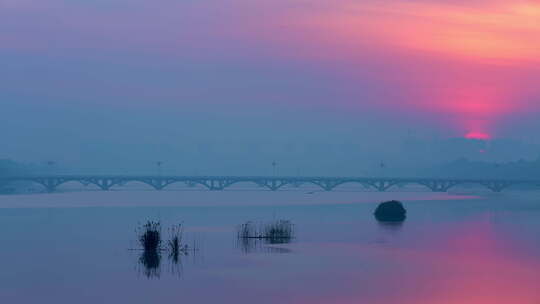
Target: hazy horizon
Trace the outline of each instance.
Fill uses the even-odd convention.
[[[367,175],[383,161],[399,172],[465,157],[470,159],[501,162],[521,159],[534,160],[540,155],[539,115],[540,105],[538,41],[528,38],[540,35],[538,2],[416,0],[412,1],[364,1],[280,0],[269,3],[240,0],[182,1],[162,0],[157,3],[137,0],[75,1],[0,0],[0,101],[0,128],[4,131],[1,158],[37,163],[52,161],[65,168],[100,171],[149,170],[156,161],[165,161],[164,169],[187,174],[263,174],[271,172],[271,161],[277,161],[283,174]],[[462,141],[458,138],[482,139],[486,142]]]

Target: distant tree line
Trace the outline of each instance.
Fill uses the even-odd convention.
[[[7,159],[0,159],[0,177],[7,176],[12,176],[28,174],[34,171],[32,165],[23,164]],[[30,183],[26,182],[10,183],[4,183],[0,181],[0,194],[11,194],[20,193],[28,191]]]
[[[427,170],[429,175],[436,177],[476,178],[496,178],[519,179],[540,179],[540,158],[532,161],[523,160],[523,159],[517,161],[505,162],[472,161],[466,158],[461,158],[454,161],[439,165]]]
[[[8,159],[0,159],[0,176],[5,176],[16,175],[26,173],[30,170],[24,165]]]

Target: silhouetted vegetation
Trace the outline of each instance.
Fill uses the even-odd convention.
[[[268,241],[268,243],[273,244],[277,244],[288,243],[293,237],[293,224],[289,221],[284,220],[280,220],[265,225],[264,228],[263,235],[264,239]]]
[[[183,243],[183,225],[181,224],[171,226],[168,230],[169,237],[165,243],[166,245],[162,247],[161,223],[158,221],[148,221],[136,229],[139,244],[143,252],[139,259],[139,263],[144,269],[143,273],[148,278],[159,278],[161,271],[161,251],[167,251],[169,259],[171,263],[171,272],[178,274],[180,273],[181,256],[187,255],[189,250],[191,250],[188,245]]]
[[[536,179],[540,178],[540,157],[535,160],[528,160],[520,159],[515,161],[501,162],[495,162],[472,160],[462,157],[453,161],[439,164],[436,165],[422,173],[423,176],[430,176],[475,179],[482,178],[503,179]],[[486,151],[491,150],[487,147],[477,148]],[[509,143],[507,147],[512,147]],[[525,185],[521,187],[531,187]],[[474,152],[478,153],[478,149]]]
[[[245,223],[238,226],[237,231],[237,246],[245,253],[259,252],[272,253],[289,253],[291,249],[275,247],[267,245],[285,244],[290,243],[294,238],[294,226],[291,221],[285,220],[277,220],[267,223],[255,223],[251,221]]]
[[[173,262],[178,262],[180,254],[187,254],[189,248],[187,244],[183,244],[182,240],[183,238],[183,227],[182,223],[177,225],[174,225],[169,228],[169,238],[167,242],[167,246],[169,251],[169,256]]]
[[[247,240],[248,239],[257,239],[264,240],[270,244],[278,244],[287,243],[291,241],[294,237],[294,226],[291,221],[285,220],[277,220],[272,222],[258,225],[250,221],[243,224],[238,227],[237,235],[239,239]]]
[[[159,278],[161,273],[161,255],[159,251],[150,251],[144,250],[139,259],[139,264],[143,266],[143,274],[148,278]]]
[[[0,159],[0,177],[5,176],[15,175],[19,175],[24,174],[29,172],[29,170],[27,166],[13,161],[8,159]]]
[[[160,248],[162,240],[161,239],[161,223],[158,221],[148,221],[136,229],[139,243],[143,251],[139,259],[139,264],[143,266],[144,271],[143,272],[147,278],[159,278],[161,270],[160,263],[161,265],[161,259]]]
[[[19,176],[31,173],[31,171],[28,165],[15,162],[8,159],[0,159],[0,189],[0,194],[12,194],[21,193],[27,191],[29,187],[32,187],[32,183],[27,181],[20,181],[12,182],[1,179],[2,178],[10,176]]]
[[[148,221],[148,222],[137,229],[138,237],[139,242],[144,251],[156,251],[160,250],[160,246],[162,241],[161,238],[161,223],[157,221],[156,222],[152,221]]]
[[[393,200],[385,202],[379,204],[374,213],[375,217],[378,221],[385,222],[400,222],[405,220],[406,216],[406,210],[403,206],[401,202]]]

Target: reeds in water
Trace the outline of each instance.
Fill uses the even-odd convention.
[[[183,224],[177,224],[179,225],[174,225],[169,228],[169,238],[167,242],[167,246],[169,251],[169,257],[174,261],[178,261],[179,254],[187,254],[189,248],[187,244],[183,244],[182,240],[183,238]]]
[[[154,251],[146,251],[145,249],[139,258],[139,264],[143,266],[143,271],[144,275],[148,278],[159,278],[161,273],[161,256],[160,252],[156,250]]]
[[[288,243],[294,237],[293,225],[290,221],[284,220],[279,220],[265,225],[263,234],[264,238],[271,244],[275,244]]]
[[[138,227],[136,230],[138,241],[143,251],[139,259],[139,264],[143,266],[144,270],[143,273],[148,278],[159,278],[160,276],[161,252],[160,254],[162,240],[161,239],[161,225],[159,221],[147,221],[146,223]]]
[[[139,227],[137,230],[139,244],[140,244],[144,251],[153,251],[157,252],[160,248],[162,242],[161,237],[161,223],[158,221],[147,221],[147,223]]]
[[[253,239],[257,239],[264,240],[268,243],[273,244],[278,244],[289,243],[294,237],[294,226],[291,221],[287,220],[277,220],[267,223],[258,225],[250,221],[240,225],[238,228],[237,235],[238,239],[242,240]]]
[[[160,221],[148,221],[144,224],[139,226],[136,230],[139,244],[143,252],[142,253],[139,259],[139,263],[144,269],[143,274],[149,278],[159,278],[161,271],[161,251],[167,251],[169,259],[172,263],[173,267],[180,264],[180,256],[187,255],[189,250],[192,250],[187,245],[183,243],[183,224],[173,225],[168,230],[169,237],[165,243],[162,239],[162,227]]]

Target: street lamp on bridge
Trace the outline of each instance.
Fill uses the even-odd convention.
[[[158,175],[162,175],[162,169],[163,161],[157,161],[156,164],[158,172]]]
[[[54,165],[55,167],[56,163],[57,162],[53,161],[50,160],[46,162],[48,168],[47,170],[49,174],[52,174],[54,170]]]

